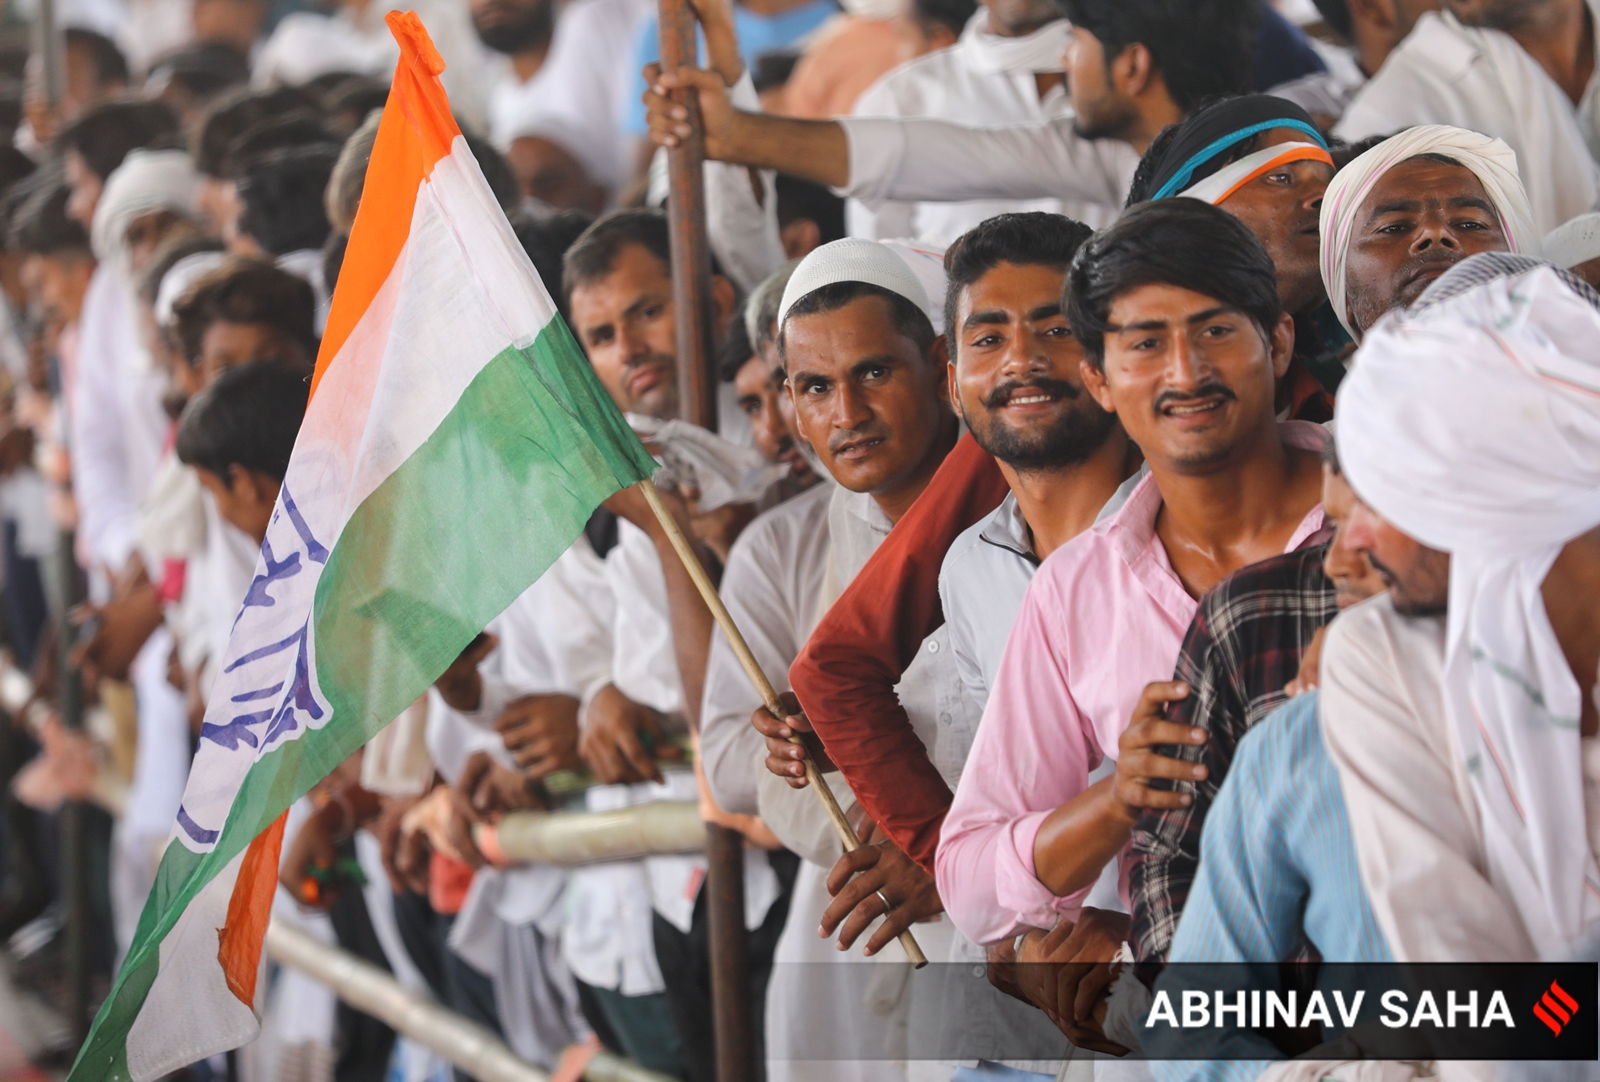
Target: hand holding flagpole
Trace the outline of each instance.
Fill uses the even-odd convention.
[[[779,701],[777,692],[765,675],[720,597],[692,546],[663,502],[659,491],[651,480],[645,479],[639,486],[653,512],[665,531],[720,628],[728,640],[746,673],[762,697],[768,710],[781,719],[786,712]],[[803,758],[806,776],[812,791],[816,793],[842,844],[847,852],[860,848],[860,841],[808,752]],[[907,930],[898,936],[899,942],[915,968],[922,968],[928,961],[911,932]],[[805,748],[799,736],[791,736],[790,741]]]

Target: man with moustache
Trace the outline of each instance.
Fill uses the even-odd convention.
[[[942,468],[935,495],[912,512],[910,523],[876,554],[863,584],[850,587],[820,624],[790,673],[807,715],[786,721],[793,728],[815,726],[877,823],[924,866],[930,868],[948,795],[930,770],[922,769],[888,780],[874,764],[916,757],[917,748],[891,690],[921,643],[944,620],[936,595],[938,569],[956,536],[991,513],[1009,489],[993,460],[971,441],[962,441]],[[1328,312],[1316,267],[1317,209],[1332,170],[1331,159],[1305,112],[1269,95],[1227,99],[1166,132],[1140,165],[1134,196],[1139,199],[1185,195],[1217,203],[1251,228],[1279,269],[1278,290],[1284,310],[1297,314],[1295,342],[1314,341],[1316,312]],[[1275,406],[1295,419],[1325,421],[1331,414],[1331,398],[1298,355],[1278,381]]]
[[[818,248],[794,270],[779,307],[779,351],[787,370],[796,428],[834,483],[824,483],[757,518],[734,545],[722,583],[723,596],[765,672],[777,678],[797,653],[817,618],[892,524],[921,493],[956,437],[956,422],[945,399],[941,340],[935,336],[926,290],[899,254],[876,242],[850,239]],[[718,803],[730,812],[761,815],[785,844],[805,858],[795,884],[789,924],[777,948],[777,962],[810,963],[837,960],[880,912],[880,897],[894,898],[897,911],[871,938],[866,952],[874,956],[909,925],[940,911],[930,877],[882,838],[870,842],[879,891],[858,917],[829,899],[842,850],[812,794],[793,791],[760,768],[763,743],[748,721],[762,703],[720,632],[714,638],[706,680],[701,743],[707,780]],[[808,1063],[806,1037],[824,1031],[841,1035],[840,1041],[869,1041],[905,1018],[902,1000],[887,1018],[873,1016],[833,982],[828,969],[812,964],[775,969],[766,1016],[771,1078],[890,1079],[904,1076],[902,1048],[884,1048],[897,1055]],[[918,730],[934,736],[942,713],[960,712],[965,726],[975,725],[977,711],[961,699],[960,683],[943,650],[907,678]],[[949,926],[918,925],[923,947],[936,955]],[[819,920],[830,930],[843,920],[846,926],[837,951],[816,935]],[[834,784],[843,808],[855,819],[860,812],[846,786]]]
[[[1108,779],[1091,784],[1088,772],[1115,747],[1147,682],[1169,676],[1201,594],[1230,573],[1259,559],[1301,547],[1322,531],[1319,456],[1324,433],[1304,423],[1275,421],[1274,380],[1286,369],[1292,349],[1292,323],[1281,308],[1270,258],[1238,219],[1191,199],[1138,206],[1079,250],[1069,277],[1068,316],[1088,355],[1081,369],[1086,387],[1101,407],[1116,414],[1150,469],[1119,512],[1056,550],[1036,573],[1012,631],[970,758],[984,767],[964,773],[943,826],[935,864],[940,892],[959,928],[975,942],[994,943],[1078,917],[1086,891],[1128,842],[1131,824]],[[1122,939],[1114,931],[1080,943],[1074,961],[1110,962]],[[1057,1023],[1078,1044],[1107,1047],[1092,1018],[1057,1015]],[[1116,634],[1104,631],[1105,613],[1117,613]]]
[[[1480,252],[1537,252],[1540,241],[1519,175],[1517,157],[1502,140],[1448,126],[1426,126],[1400,132],[1355,158],[1330,182],[1321,207],[1321,275],[1334,313],[1357,342],[1385,312],[1410,306],[1428,286],[1461,261]]]
[[[578,569],[558,564],[552,574],[570,574],[569,592],[581,599],[561,628],[565,668],[574,674],[579,704],[579,754],[602,783],[587,792],[588,807],[596,812],[659,799],[698,800],[694,772],[670,761],[698,715],[711,631],[711,619],[670,540],[636,489],[628,489],[606,504],[620,519],[615,542],[597,563],[587,541],[576,544]],[[698,890],[706,865],[701,856],[669,856],[576,869],[570,880],[572,921],[565,935],[565,957],[587,998],[634,1059],[648,1052],[654,1069],[685,1073],[696,1082],[715,1075],[709,1041],[710,1004],[693,950]],[[679,408],[675,356],[675,321],[666,220],[657,212],[629,211],[602,218],[587,229],[564,255],[563,280],[571,326],[606,391],[622,411],[660,420],[675,419]],[[781,894],[763,852],[750,848],[745,859],[755,865],[752,894],[772,902]],[[718,274],[710,291],[720,327],[734,306],[733,286]],[[692,545],[715,546],[695,537],[686,505],[670,492],[665,495]]]
[[[1600,148],[1600,95],[1595,92],[1597,17],[1589,0],[1444,0],[1443,11],[1426,13],[1349,104],[1334,134],[1352,143],[1415,125],[1450,124],[1504,140],[1521,164],[1536,229],[1540,235],[1593,208],[1600,195],[1600,168],[1593,157]]]

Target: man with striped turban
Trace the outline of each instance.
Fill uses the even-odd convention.
[[[1479,257],[1432,290],[1414,312],[1373,327],[1339,396],[1338,452],[1360,504],[1350,524],[1351,537],[1389,584],[1389,594],[1345,613],[1331,627],[1321,663],[1323,731],[1345,795],[1360,869],[1377,918],[1397,961],[1521,961],[1566,959],[1600,928],[1600,715],[1594,699],[1600,640],[1600,366],[1593,347],[1600,334],[1600,296],[1571,276],[1541,263],[1514,275],[1470,274],[1509,257]]]

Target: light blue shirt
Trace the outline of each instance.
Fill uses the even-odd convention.
[[[1305,939],[1329,962],[1387,963],[1393,960],[1360,881],[1356,853],[1335,768],[1322,740],[1316,692],[1293,698],[1245,735],[1203,828],[1198,872],[1169,954],[1168,963],[1275,963],[1293,958]],[[1261,1060],[1202,1061],[1188,1060],[1152,1061],[1150,1066],[1160,1082],[1239,1082],[1256,1077],[1273,1060],[1285,1058],[1267,1039],[1242,1028],[1222,1037],[1218,1047],[1236,1055],[1260,1048]]]
[[[741,57],[748,68],[752,68],[757,58],[768,52],[798,49],[802,41],[839,10],[834,0],[814,0],[806,4],[771,16],[754,13],[736,3],[733,12]],[[646,89],[642,74],[644,67],[660,60],[658,18],[652,14],[641,26],[635,44],[635,90],[629,96],[622,122],[623,130],[628,134],[643,138],[648,132],[642,96]],[[700,57],[705,55],[703,35],[697,30]]]

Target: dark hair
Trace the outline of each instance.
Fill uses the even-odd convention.
[[[101,88],[111,85],[126,85],[130,80],[129,66],[123,53],[111,39],[97,32],[79,27],[68,27],[63,32],[63,48],[80,48],[88,53],[93,71],[96,88]]]
[[[957,37],[961,35],[977,8],[976,0],[912,0],[910,15],[912,19],[926,37],[939,27],[944,27]]]
[[[1060,0],[1064,13],[1073,25],[1093,35],[1099,41],[1108,64],[1132,44],[1142,44],[1148,49],[1173,101],[1187,114],[1214,97],[1247,93],[1252,89],[1255,43],[1261,17],[1261,0]]]
[[[564,257],[578,239],[594,222],[593,216],[581,211],[567,209],[542,220],[524,212],[514,213],[510,218],[514,233],[529,257],[547,292],[561,305],[563,300],[562,278]]]
[[[128,154],[135,149],[170,149],[182,146],[180,118],[172,106],[162,101],[129,97],[106,101],[87,110],[57,136],[56,145],[60,150],[76,152],[92,172],[103,181],[120,166]]]
[[[322,270],[325,289],[330,297],[335,289],[345,256],[349,239],[348,234],[335,231],[330,233],[322,248]]]
[[[241,233],[249,235],[268,253],[277,257],[295,251],[322,247],[331,229],[324,204],[324,194],[338,154],[338,148],[326,144],[271,151],[250,162],[236,183],[241,207],[238,226]]]
[[[332,147],[336,155],[344,141],[343,137],[315,114],[308,112],[296,112],[263,119],[252,125],[229,144],[222,161],[222,176],[236,180],[243,176],[253,162],[270,152],[320,146]]]
[[[358,75],[350,77],[327,91],[323,96],[327,111],[340,119],[341,123],[353,129],[365,121],[372,111],[381,109],[385,106],[389,92],[389,84],[369,76]]]
[[[199,279],[174,305],[175,332],[185,359],[192,365],[198,363],[205,332],[215,323],[265,324],[277,328],[315,354],[317,343],[315,331],[315,300],[311,286],[305,280],[263,261],[236,257]]]
[[[89,237],[81,224],[67,215],[66,207],[71,195],[70,186],[59,180],[27,194],[12,213],[7,248],[26,253],[47,256],[70,252],[88,258],[91,253]]]
[[[957,310],[961,292],[1002,263],[1056,267],[1066,271],[1080,248],[1094,232],[1090,227],[1059,214],[1044,212],[1019,212],[999,215],[986,220],[954,241],[943,256],[948,288],[944,300],[945,326],[953,341],[957,325]]]
[[[221,42],[197,42],[168,52],[153,62],[146,80],[146,90],[158,92],[170,86],[180,87],[191,99],[201,100],[208,99],[224,91],[248,83],[250,72],[249,59],[235,47]]]
[[[267,90],[253,90],[245,86],[226,93],[207,109],[196,130],[192,147],[197,171],[213,177],[226,177],[225,163],[230,145],[253,126],[266,119],[299,111],[315,111],[319,106],[317,99],[305,89],[292,86],[283,86]]]
[[[718,354],[718,372],[722,382],[733,383],[742,367],[756,355],[749,337],[742,311],[736,311],[728,322]]]
[[[180,462],[228,480],[233,464],[283,481],[309,399],[309,382],[305,375],[266,361],[229,368],[188,403],[179,421],[175,446]]]
[[[8,192],[15,186],[34,174],[38,167],[32,158],[13,146],[6,144],[0,146],[0,194]]]
[[[783,87],[789,81],[800,58],[799,51],[787,49],[765,51],[756,57],[752,66],[751,75],[754,88],[758,94]]]
[[[1354,44],[1354,33],[1353,20],[1346,0],[1312,0],[1327,28],[1346,44]]]
[[[176,264],[189,256],[209,252],[221,252],[226,249],[221,240],[214,237],[183,233],[160,245],[152,256],[149,264],[141,275],[137,287],[139,296],[147,304],[153,307],[157,299],[162,281]]]
[[[1270,335],[1282,314],[1273,262],[1253,233],[1232,215],[1199,200],[1179,198],[1141,204],[1125,212],[1116,224],[1090,238],[1080,249],[1069,272],[1065,301],[1069,319],[1089,358],[1099,366],[1104,363],[1104,338],[1114,300],[1132,290],[1148,284],[1170,285],[1198,292],[1245,313]]]
[[[864,297],[882,297],[890,304],[896,332],[916,343],[919,353],[926,358],[937,336],[929,317],[922,308],[900,294],[876,285],[855,281],[841,281],[824,286],[803,296],[789,308],[779,328],[777,344],[779,358],[787,367],[786,344],[787,323],[794,317],[834,312]]]
[[[844,200],[822,185],[784,173],[777,173],[775,180],[778,224],[782,228],[797,220],[808,219],[816,223],[819,231],[819,243],[823,244],[843,238],[846,234]]]
[[[505,157],[486,140],[476,135],[463,131],[463,137],[485,178],[492,193],[501,207],[508,210],[521,204],[521,194],[515,175]]]
[[[649,209],[630,209],[615,212],[596,220],[572,244],[565,254],[563,262],[562,295],[567,302],[576,288],[610,274],[623,250],[632,245],[640,245],[670,268],[670,247],[668,223],[663,212]]]

